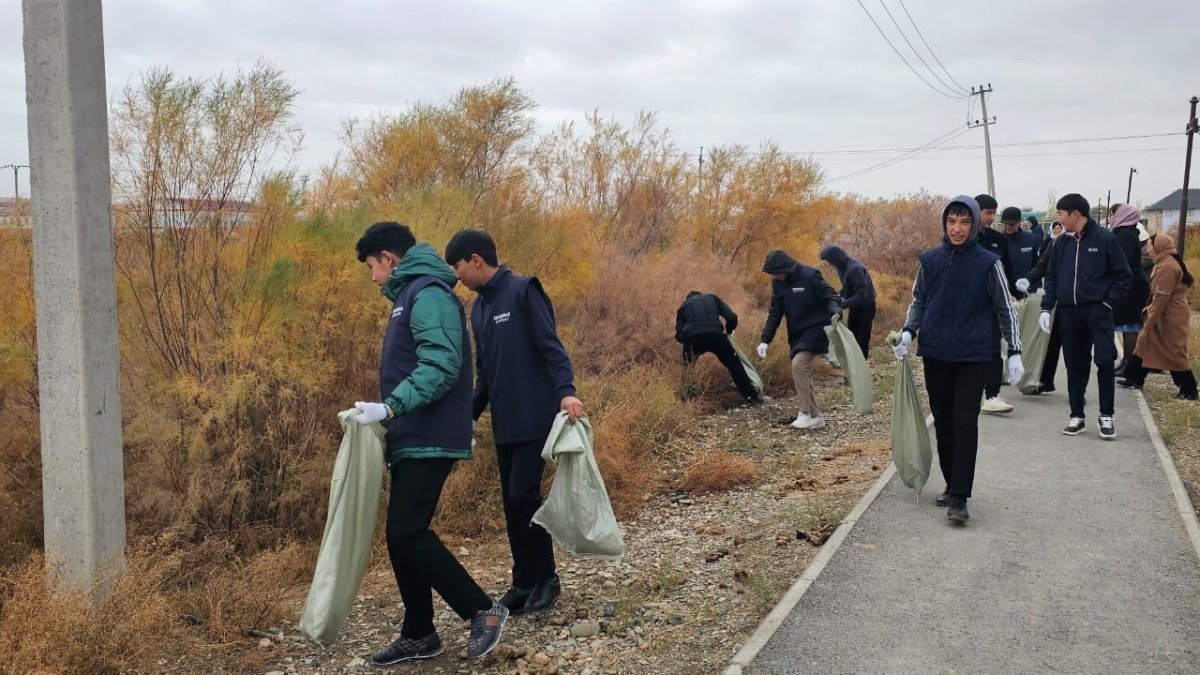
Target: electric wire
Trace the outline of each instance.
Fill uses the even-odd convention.
[[[956,99],[966,98],[966,95],[952,94],[941,90],[936,87],[920,74],[895,46],[887,36],[861,0],[856,0],[859,6],[868,17],[881,36],[897,56],[902,60],[912,73],[932,90],[937,93],[947,98]]]
[[[954,87],[946,82],[928,63],[918,50],[915,47],[904,30],[883,0],[879,0],[879,3],[904,41],[926,69],[946,90],[957,95],[965,93],[956,91]]]
[[[924,37],[912,16],[906,6],[903,0],[899,0],[900,4],[913,27],[935,61],[946,75],[958,88],[963,93],[968,94],[969,90],[955,80],[938,57]]]

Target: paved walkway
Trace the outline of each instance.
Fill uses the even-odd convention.
[[[1200,561],[1188,537],[1133,395],[1117,388],[1117,441],[1105,442],[1097,437],[1095,388],[1088,396],[1088,430],[1077,438],[1060,435],[1067,416],[1065,381],[1056,394],[1025,398],[1006,386],[1002,395],[1017,407],[1010,417],[982,416],[980,452],[969,526],[957,529],[931,501],[944,487],[935,456],[931,479],[917,505],[912,492],[894,478],[860,520],[818,578],[745,673],[1200,673]]]

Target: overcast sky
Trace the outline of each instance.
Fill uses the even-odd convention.
[[[968,120],[968,102],[937,94],[919,80],[889,47],[855,0],[484,1],[438,0],[432,2],[157,0],[111,0],[105,3],[106,65],[110,97],[152,65],[165,65],[183,75],[217,74],[265,59],[282,69],[301,91],[297,113],[306,134],[301,171],[330,162],[338,150],[337,131],[342,118],[401,110],[416,101],[444,101],[462,87],[510,75],[539,102],[538,121],[545,130],[594,109],[628,122],[640,110],[655,111],[682,148],[774,140],[789,151],[913,148]],[[1183,132],[1189,97],[1200,92],[1200,4],[1191,0],[958,0],[905,0],[913,19],[954,80],[966,87],[991,82],[996,188],[1001,205],[1044,206],[1048,193],[1081,192],[1094,201],[1111,189],[1114,201],[1124,201],[1129,167],[1137,167],[1132,200],[1147,205],[1182,186],[1184,136],[1048,145],[1004,144]],[[941,151],[826,184],[829,189],[885,197],[923,189],[945,195],[986,191],[981,128],[948,142],[967,149]],[[0,0],[0,164],[28,162],[20,0]],[[876,165],[895,154],[855,155],[817,155],[829,179]],[[924,78],[940,87],[900,37],[878,0],[862,2]],[[927,53],[898,0],[885,0],[900,26],[942,79],[954,84]],[[0,196],[11,195],[11,174],[0,173]]]

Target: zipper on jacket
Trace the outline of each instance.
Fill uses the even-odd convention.
[[[1078,273],[1079,255],[1082,245],[1082,229],[1079,237],[1076,241],[1076,248],[1074,272],[1073,295],[1073,301],[1076,306],[1078,306]]]

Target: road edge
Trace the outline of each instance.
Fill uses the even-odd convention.
[[[1174,461],[1162,438],[1148,403],[1143,393],[1139,391],[1134,391],[1141,413],[1152,443],[1156,450],[1185,529],[1198,558],[1200,558],[1200,524],[1193,505],[1180,476]]]

